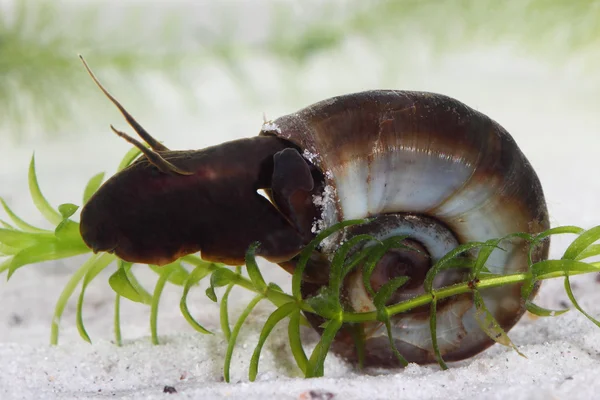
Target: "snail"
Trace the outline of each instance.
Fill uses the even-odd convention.
[[[149,147],[111,126],[114,132],[142,150],[143,156],[105,182],[82,208],[80,229],[83,240],[94,252],[109,251],[125,261],[164,265],[184,255],[199,252],[204,260],[242,266],[247,248],[256,241],[261,242],[256,254],[293,272],[299,253],[318,231],[344,220],[369,217],[368,223],[351,227],[324,243],[311,257],[303,277],[302,294],[310,298],[327,283],[329,263],[339,244],[355,235],[367,233],[381,240],[397,235],[407,235],[404,248],[390,249],[377,264],[369,282],[375,290],[391,278],[405,275],[411,279],[389,299],[389,304],[423,293],[423,278],[434,263],[461,243],[498,238],[516,232],[536,234],[549,228],[548,213],[541,184],[532,166],[508,132],[492,119],[455,99],[436,93],[390,90],[378,90],[342,95],[318,102],[296,112],[264,123],[258,135],[198,150],[172,151],[150,136],[99,82],[84,61],[89,74]],[[447,362],[469,358],[495,343],[476,323],[472,296],[465,294],[438,303],[437,324],[439,351]],[[431,341],[428,310],[418,309],[396,315],[391,320],[396,347],[408,361],[423,364],[436,362]],[[506,332],[513,327],[526,311],[519,284],[480,291],[490,312]],[[516,238],[492,253],[487,266],[492,273],[514,273],[528,269],[528,244]],[[364,366],[399,366],[391,350],[383,323],[367,323]],[[347,310],[359,312],[375,310],[358,269],[346,275],[341,297]],[[331,349],[353,363],[359,357],[347,330],[341,329]],[[437,274],[434,288],[465,280],[467,272],[453,269]],[[530,256],[535,263],[548,257],[549,241],[542,242]],[[318,332],[321,319],[307,312],[306,317]],[[263,189],[268,199],[257,192]]]

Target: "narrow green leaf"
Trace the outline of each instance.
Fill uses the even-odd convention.
[[[115,293],[114,319],[114,324],[115,344],[119,347],[123,346],[122,345],[121,325],[120,322],[120,302],[121,296],[117,293]]]
[[[460,245],[455,248],[442,257],[427,273],[424,281],[424,285],[425,291],[430,292],[433,290],[433,282],[436,276],[440,271],[444,269],[446,263],[464,253],[473,249],[488,246],[485,242],[471,242],[464,244]]]
[[[90,252],[89,248],[82,246],[74,246],[73,243],[58,241],[54,241],[52,242],[46,242],[35,245],[22,250],[14,256],[8,270],[8,279],[12,276],[16,270],[26,265],[42,262],[70,257],[83,254]]]
[[[212,287],[220,287],[225,286],[234,281],[238,278],[239,274],[237,274],[231,270],[226,268],[219,268],[212,273],[210,281]]]
[[[47,233],[48,231],[34,226],[29,224],[20,218],[9,208],[4,199],[0,197],[0,203],[9,217],[15,224],[18,228],[24,231],[29,232],[36,232],[41,233],[43,232]]]
[[[141,153],[141,151],[135,147],[134,147],[128,151],[124,156],[119,165],[117,169],[117,173],[128,167]]]
[[[581,260],[600,255],[600,244],[594,244],[596,245],[591,245],[586,248],[578,254],[575,258],[575,260]]]
[[[291,312],[288,327],[288,337],[291,350],[295,360],[302,373],[306,375],[308,360],[305,352],[303,348],[300,333],[301,310],[298,309]]]
[[[5,229],[10,230],[16,230],[13,226],[9,224],[5,221],[0,219],[0,225],[2,225]]]
[[[127,262],[122,261],[124,260],[119,260],[119,265],[124,269],[126,277],[127,277],[130,284],[139,295],[141,297],[142,303],[147,305],[151,305],[152,301],[152,296],[139,282],[131,270],[132,270],[133,263]]]
[[[432,301],[430,305],[430,330],[434,355],[439,365],[442,370],[446,370],[449,368],[443,359],[440,351],[437,338],[437,299],[433,293]]]
[[[220,322],[222,331],[226,339],[229,340],[231,333],[229,322],[228,305],[228,299],[231,292],[234,287],[234,283],[229,283],[225,292],[221,300],[220,307]],[[241,272],[241,268],[236,266],[236,271],[239,275]]]
[[[485,245],[480,248],[479,252],[473,267],[470,275],[471,279],[475,279],[479,277],[480,273],[484,270],[485,265],[487,261],[493,252],[497,249],[505,251],[499,246],[501,242],[515,238],[519,238],[527,241],[531,241],[534,239],[531,235],[523,233],[513,233],[498,239],[491,239],[485,242]]]
[[[249,369],[249,381],[255,381],[258,371],[258,367],[260,355],[263,346],[272,330],[277,324],[281,320],[291,314],[294,310],[298,309],[298,305],[293,302],[289,302],[276,309],[269,317],[265,323],[261,332],[258,343],[252,356]]]
[[[205,290],[205,292],[206,296],[211,300],[214,302],[217,302],[218,300],[215,292],[213,287],[211,286]]]
[[[178,260],[174,262],[163,266],[148,265],[149,268],[160,276],[164,272],[165,268],[170,270],[168,277],[168,282],[178,286],[183,286],[188,281],[189,273],[185,267],[180,263],[182,262]]]
[[[80,295],[78,299],[76,317],[76,325],[79,333],[82,338],[90,344],[91,340],[84,326],[82,312],[83,314],[83,306],[85,291],[89,283],[104,269],[114,261],[114,256],[104,252],[100,257],[93,256],[94,260],[87,265],[87,271],[83,280]]]
[[[206,294],[212,301],[217,302],[217,297],[215,292],[215,288],[225,286],[233,282],[237,279],[239,275],[227,268],[218,268],[212,272],[210,280],[210,286],[206,290]]]
[[[183,315],[186,320],[195,330],[204,334],[211,334],[213,333],[206,329],[201,325],[194,319],[189,311],[187,304],[187,297],[190,290],[192,286],[197,284],[201,280],[211,272],[211,270],[202,266],[198,266],[191,272],[184,286],[182,297],[180,301],[180,309]]]
[[[563,255],[562,259],[572,260],[576,259],[579,254],[586,250],[589,246],[600,239],[600,226],[596,226],[580,234],[568,247]]]
[[[386,308],[386,304],[395,291],[408,282],[410,278],[406,276],[402,276],[393,279],[385,283],[376,294],[373,299],[373,303],[377,310],[378,320],[383,322],[385,324],[388,338],[391,350],[402,366],[407,366],[408,362],[401,354],[398,350],[395,342],[393,336],[389,314]]]
[[[88,182],[84,190],[83,197],[83,205],[85,205],[93,195],[97,191],[101,185],[104,179],[105,173],[101,172],[93,176]]]
[[[324,363],[329,351],[330,346],[343,323],[342,319],[335,319],[329,320],[324,324],[324,330],[319,341],[315,347],[308,362],[307,368],[306,377],[322,377],[324,374]]]
[[[62,219],[67,219],[71,217],[79,208],[80,207],[76,205],[71,203],[65,203],[58,206],[58,210],[62,217]]]
[[[520,356],[527,358],[524,354],[520,352],[510,339],[508,335],[489,311],[485,305],[483,298],[477,289],[473,293],[475,306],[476,308],[474,317],[480,328],[494,341],[505,346],[513,348]]]
[[[41,242],[52,242],[55,238],[53,233],[39,233],[25,232],[9,229],[0,228],[0,243],[17,249],[21,249],[36,245]]]
[[[407,276],[401,276],[392,279],[384,284],[378,291],[373,298],[373,302],[375,306],[379,310],[383,310],[385,311],[386,303],[393,294],[397,290],[407,282],[411,279]],[[384,313],[387,317],[387,312]]]
[[[537,305],[530,301],[526,301],[526,310],[535,315],[542,317],[557,316],[561,315],[569,311],[569,309],[555,310],[547,309]]]
[[[61,318],[67,303],[70,297],[73,293],[78,284],[87,272],[89,264],[94,262],[95,258],[91,256],[83,265],[72,274],[70,279],[64,287],[56,303],[51,325],[51,333],[50,342],[52,346],[58,344],[59,328]]]
[[[5,244],[0,243],[0,256],[6,256],[18,254],[17,253],[21,250],[19,249],[4,245]],[[3,271],[1,270],[0,270],[1,273]]]
[[[43,216],[53,225],[58,225],[63,219],[60,213],[53,208],[42,194],[37,179],[35,164],[35,155],[33,155],[30,164],[28,178],[29,188],[31,196],[36,207]]]
[[[121,296],[126,298],[132,301],[141,303],[145,303],[143,297],[134,286],[131,282],[127,273],[124,268],[119,268],[115,273],[110,276],[109,280],[109,284],[113,290]]]
[[[256,251],[261,244],[258,242],[254,242],[248,249],[245,256],[245,261],[248,275],[253,284],[257,290],[262,291],[266,290],[267,285],[260,271],[256,261],[255,255]]]
[[[71,242],[74,246],[85,247],[87,248],[81,237],[79,228],[79,224],[69,219],[64,219],[56,228],[54,234],[60,241],[67,242]]]
[[[247,318],[256,306],[264,297],[262,294],[257,294],[246,307],[236,322],[232,331],[228,339],[228,346],[226,352],[224,366],[224,378],[226,382],[230,383],[230,366],[233,352],[240,330]]]
[[[394,355],[399,362],[401,366],[405,367],[409,364],[407,360],[402,355],[397,348],[396,344],[394,340],[392,331],[391,324],[389,317],[385,319],[384,324],[385,324],[388,338],[390,347]]]
[[[364,363],[366,354],[366,338],[363,324],[349,324],[349,329],[356,349],[358,362],[358,368],[362,370],[364,367]]]
[[[557,271],[574,272],[600,272],[600,269],[592,264],[586,263],[581,261],[577,261],[569,259],[562,259],[560,260],[546,260],[535,263],[531,267],[531,271],[534,277],[541,279],[544,275]]]
[[[356,246],[362,242],[375,240],[372,235],[362,234],[361,235],[357,235],[351,238],[337,249],[333,258],[330,269],[330,274],[329,285],[333,293],[336,293],[338,297],[341,289],[344,269],[344,265],[348,253]]]
[[[375,296],[375,293],[371,285],[371,277],[378,263],[385,254],[392,248],[402,248],[408,251],[418,251],[415,249],[407,246],[402,243],[407,237],[406,235],[397,236],[389,238],[375,245],[369,254],[362,270],[363,274],[363,284],[370,296]]]
[[[159,277],[155,286],[152,299],[150,317],[150,322],[151,336],[152,344],[157,345],[159,344],[158,337],[157,323],[159,302],[165,285],[168,280],[169,275],[172,273],[172,269],[165,269],[163,273]]]
[[[570,282],[569,275],[565,276],[564,285],[566,291],[569,298],[573,305],[576,309],[593,323],[597,326],[600,327],[600,321],[597,320],[589,314],[584,310],[582,308],[579,304],[574,296]]]
[[[292,279],[292,294],[298,301],[302,301],[301,286],[303,275],[307,263],[312,253],[325,238],[342,229],[349,226],[366,223],[370,221],[369,219],[357,219],[353,220],[348,220],[337,223],[319,233],[303,250],[300,254],[300,257],[293,274]]]
[[[330,287],[322,287],[316,295],[304,300],[317,314],[327,319],[331,319],[336,317],[343,312],[339,295],[332,291]]]

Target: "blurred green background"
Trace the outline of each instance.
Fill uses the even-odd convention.
[[[600,80],[600,2],[581,0],[458,0],[286,1],[280,0],[172,1],[91,1],[0,0],[0,137],[3,141],[20,142],[32,138],[45,140],[60,134],[86,134],[91,122],[115,120],[110,107],[90,82],[76,55],[82,53],[104,83],[135,112],[159,115],[166,121],[177,113],[193,113],[201,122],[203,113],[212,113],[211,106],[230,102],[260,116],[266,107],[271,112],[288,112],[328,96],[372,88],[420,89],[436,91],[437,87],[429,87],[427,78],[410,78],[425,66],[438,65],[451,54],[462,54],[463,60],[473,54],[481,54],[470,62],[483,70],[506,69],[503,53],[513,59],[540,62],[560,80],[576,78],[587,101],[598,103]],[[252,135],[260,125],[253,124],[244,135]],[[480,56],[491,49],[497,54],[493,57]]]

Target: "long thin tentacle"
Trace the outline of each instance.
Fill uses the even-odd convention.
[[[80,54],[79,56],[91,78],[101,90],[120,111],[129,124],[146,143],[155,151],[168,151],[169,149],[151,136],[125,109],[103,86],[96,77],[84,59]]]
[[[135,146],[146,156],[150,163],[157,167],[160,171],[166,173],[173,172],[182,175],[192,175],[195,173],[188,171],[182,170],[163,158],[160,154],[146,147],[140,142],[132,137],[121,131],[117,130],[114,126],[110,125],[111,129],[119,136]]]

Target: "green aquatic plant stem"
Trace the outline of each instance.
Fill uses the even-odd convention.
[[[457,295],[471,292],[475,289],[483,289],[527,282],[533,278],[532,273],[519,273],[509,275],[482,277],[474,282],[469,281],[435,290],[433,292],[438,301],[450,297]],[[250,280],[238,274],[231,282],[238,286],[242,287],[258,294],[262,294],[275,305],[279,306],[297,300],[292,296],[269,287],[262,292],[256,289]],[[411,310],[421,306],[430,304],[433,300],[432,294],[427,293],[393,305],[386,307],[388,315],[391,316]],[[349,323],[372,322],[378,320],[377,311],[359,313],[347,312],[343,312],[342,317],[343,321]],[[536,277],[537,280],[542,280],[566,276],[567,272],[563,271],[556,271]],[[302,301],[297,303],[298,307],[303,311],[313,313],[317,312],[307,303]],[[570,271],[567,275],[571,276],[588,273],[590,271]],[[589,263],[600,271],[600,262]],[[214,270],[224,267],[215,266]],[[191,261],[187,258],[191,256],[185,256],[186,261]]]

